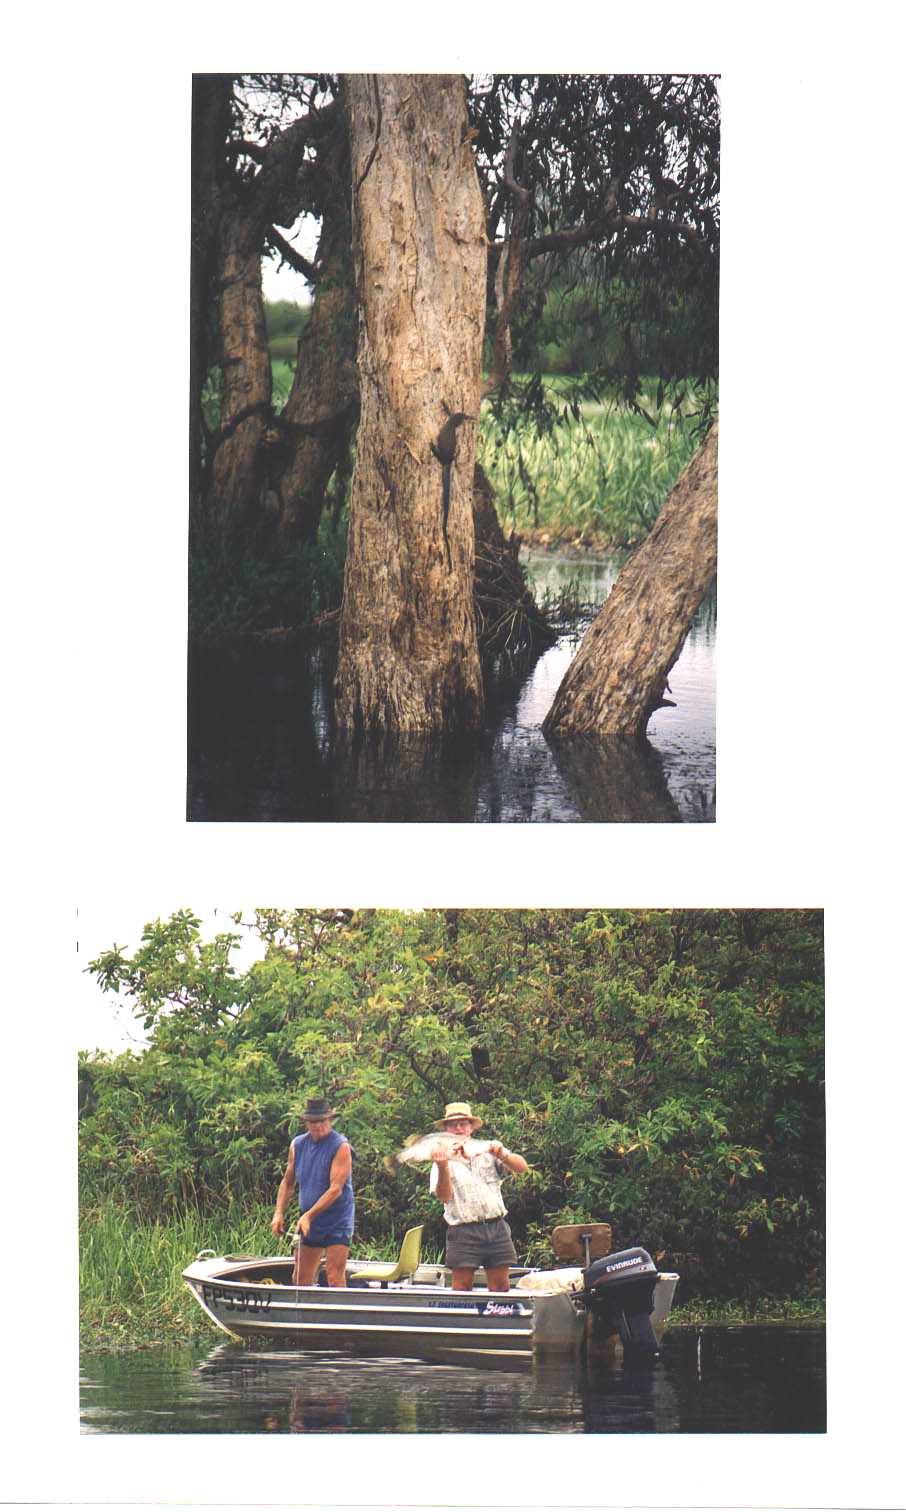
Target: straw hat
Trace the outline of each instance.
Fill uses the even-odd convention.
[[[447,1103],[443,1118],[435,1121],[437,1127],[441,1127],[452,1119],[467,1118],[472,1124],[473,1130],[479,1128],[483,1125],[483,1120],[472,1113],[470,1104],[463,1102]]]

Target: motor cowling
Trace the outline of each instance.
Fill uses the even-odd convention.
[[[654,1304],[654,1292],[658,1275],[657,1268],[647,1251],[640,1246],[605,1256],[594,1262],[583,1272],[584,1298],[596,1331],[603,1333],[618,1332],[626,1356],[653,1358],[657,1353],[657,1343],[650,1320]]]

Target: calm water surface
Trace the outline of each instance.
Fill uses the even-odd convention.
[[[824,1328],[775,1326],[672,1331],[666,1334],[660,1358],[649,1368],[587,1369],[572,1365],[451,1363],[268,1350],[230,1342],[181,1350],[157,1350],[121,1356],[97,1355],[84,1358],[81,1385],[81,1420],[83,1433],[502,1433],[812,1433],[826,1431]]]
[[[588,615],[534,663],[517,669],[498,659],[486,677],[487,717],[482,734],[464,738],[383,737],[346,743],[336,737],[330,720],[335,649],[305,653],[296,648],[270,646],[195,653],[189,665],[188,819],[203,821],[602,822],[712,822],[715,817],[715,669],[716,601],[713,591],[702,605],[669,681],[675,708],[660,709],[649,722],[647,743],[575,739],[549,744],[540,728],[588,621]],[[606,597],[620,568],[616,560],[571,561],[544,556],[526,563],[538,598],[570,585],[581,602],[597,607]]]

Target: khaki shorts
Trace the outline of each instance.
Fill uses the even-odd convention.
[[[516,1263],[517,1257],[509,1227],[503,1218],[448,1226],[446,1245],[446,1265],[452,1269],[463,1268],[492,1267]]]

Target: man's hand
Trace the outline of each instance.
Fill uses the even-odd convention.
[[[284,1230],[284,1216],[280,1213],[275,1213],[271,1221],[271,1231],[276,1235],[282,1234]]]
[[[502,1158],[505,1153],[505,1148],[500,1141],[492,1141],[489,1146],[489,1153],[498,1158]]]
[[[311,1225],[311,1220],[307,1214],[303,1214],[298,1221],[296,1228],[303,1238],[308,1238]]]

